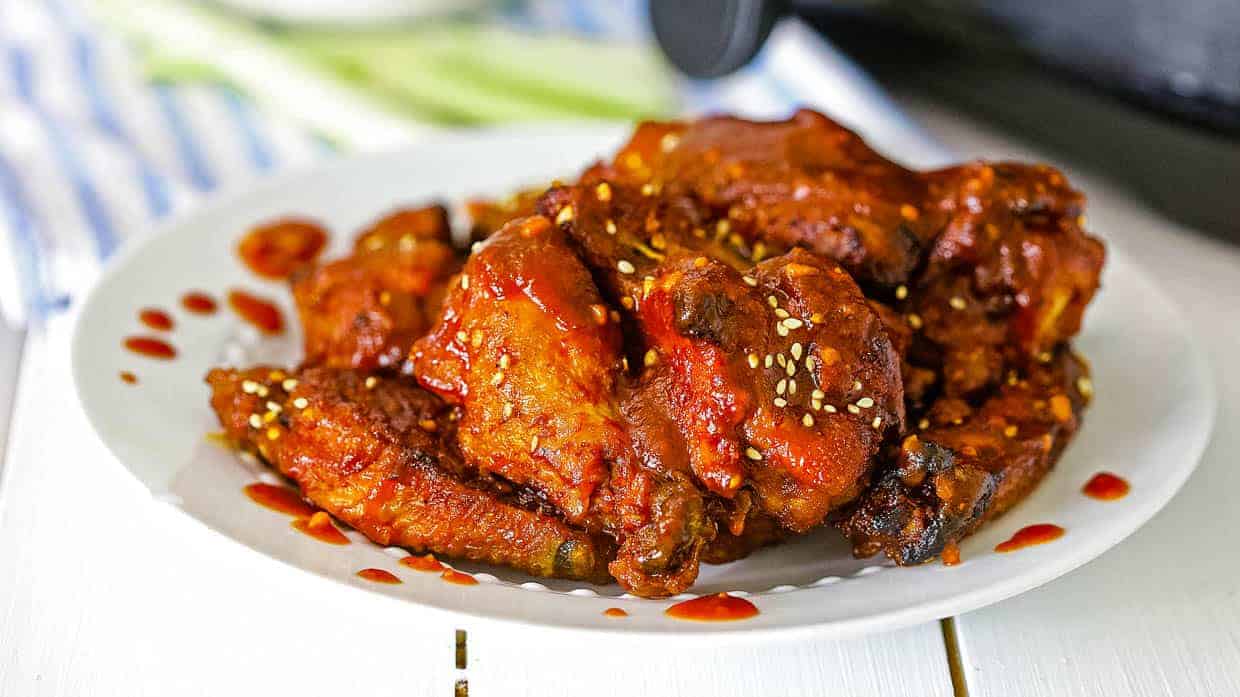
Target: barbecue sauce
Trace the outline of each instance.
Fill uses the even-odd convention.
[[[676,603],[665,610],[665,615],[678,619],[696,621],[734,621],[747,619],[759,614],[758,608],[748,600],[723,593],[718,593]]]
[[[237,315],[266,334],[278,334],[282,332],[284,327],[283,315],[279,308],[271,302],[241,290],[229,291],[228,298],[229,305]]]
[[[173,360],[177,354],[176,349],[169,343],[157,338],[141,336],[132,336],[125,339],[123,343],[124,347],[134,353],[150,358],[162,360]]]
[[[1063,536],[1065,531],[1062,527],[1052,524],[1035,524],[1020,529],[1007,540],[997,545],[994,550],[1001,553],[1014,551],[1028,547],[1051,542]]]
[[[1109,501],[1120,499],[1127,495],[1130,490],[1130,484],[1123,478],[1108,472],[1100,472],[1092,477],[1085,485],[1082,490],[1085,495],[1098,500]]]

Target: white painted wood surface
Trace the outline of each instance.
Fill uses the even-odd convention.
[[[1214,437],[1196,473],[1162,513],[1119,546],[1072,574],[1009,601],[961,616],[956,620],[969,693],[972,697],[1147,695],[1202,696],[1240,695],[1240,558],[1237,554],[1240,509],[1235,500],[1240,488],[1240,253],[1240,248],[1209,240],[1173,224],[1106,183],[1062,164],[1073,183],[1089,194],[1089,226],[1143,265],[1189,316],[1213,363],[1220,402]],[[1046,160],[1046,156],[990,134],[953,115],[924,110],[919,114],[955,149],[979,156]]]

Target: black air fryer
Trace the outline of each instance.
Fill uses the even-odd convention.
[[[1188,223],[1240,243],[1240,197],[1233,192],[1240,177],[1240,0],[651,0],[651,18],[657,38],[668,58],[685,73],[698,77],[722,77],[749,62],[780,17],[798,14],[887,84],[928,94],[995,121],[1138,187],[1148,200]]]

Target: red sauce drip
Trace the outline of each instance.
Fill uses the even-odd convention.
[[[243,319],[267,334],[278,334],[283,331],[284,323],[282,312],[275,304],[244,291],[234,290],[228,293],[228,302],[231,308]]]
[[[303,533],[323,542],[338,545],[346,545],[350,543],[349,539],[332,524],[330,516],[326,512],[319,511],[307,518],[300,518],[292,522],[292,527]]]
[[[942,563],[946,566],[952,566],[960,564],[960,553],[959,548],[954,542],[945,546],[940,556]]]
[[[214,314],[218,308],[218,304],[213,297],[203,292],[197,291],[191,291],[184,294],[181,299],[182,306],[188,311],[197,314],[205,315]]]
[[[1082,490],[1085,495],[1095,499],[1109,501],[1122,498],[1130,492],[1130,484],[1123,478],[1109,472],[1100,472],[1092,477],[1085,485]]]
[[[422,556],[412,555],[401,559],[399,563],[407,567],[417,571],[428,572],[438,572],[447,568],[435,558],[433,554],[427,554]]]
[[[479,582],[472,575],[447,568],[441,575],[442,580],[451,583],[459,585],[477,585]]]
[[[274,280],[287,279],[294,270],[312,261],[321,253],[328,239],[326,231],[319,225],[304,220],[284,219],[255,227],[243,237],[238,246],[238,254],[249,269],[257,275]]]
[[[374,568],[368,568],[357,572],[357,576],[366,580],[378,583],[389,584],[401,584],[402,582],[400,578],[385,570]]]
[[[1020,529],[1009,539],[997,545],[994,550],[1001,553],[1015,551],[1026,547],[1043,544],[1056,540],[1063,536],[1065,531],[1062,527],[1052,524],[1035,524]]]
[[[258,482],[247,485],[243,491],[252,501],[272,510],[301,518],[307,518],[316,513],[317,509],[303,500],[297,491],[287,487]]]
[[[135,336],[126,338],[124,342],[124,347],[135,353],[151,358],[166,360],[174,359],[177,354],[176,349],[170,344],[160,339],[152,337]]]
[[[119,373],[120,379],[127,384],[133,385],[138,383],[138,378],[134,373],[127,371],[123,371]]]
[[[143,324],[152,329],[162,331],[168,331],[174,328],[174,322],[172,317],[165,311],[155,308],[144,308],[139,313],[139,319]]]
[[[665,610],[665,615],[678,619],[697,621],[733,621],[746,619],[760,614],[758,608],[748,600],[723,593],[719,593],[676,603]]]
[[[602,614],[607,617],[618,618],[627,617],[628,613],[623,609],[615,607],[611,607],[604,610]]]

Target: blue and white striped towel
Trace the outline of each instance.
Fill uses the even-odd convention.
[[[72,0],[0,0],[0,312],[12,325],[64,310],[90,286],[104,261],[125,241],[214,191],[244,187],[257,176],[324,156],[329,151],[292,117],[258,109],[227,87],[149,84],[120,39],[101,30]],[[686,113],[728,111],[755,117],[783,117],[800,104],[817,108],[861,130],[878,147],[917,165],[942,163],[945,153],[910,123],[857,68],[804,25],[792,19],[779,25],[756,62],[736,75],[716,82],[678,81],[681,106]],[[646,40],[643,0],[613,3],[608,0],[534,0],[497,18],[530,31],[571,32],[602,39]]]

